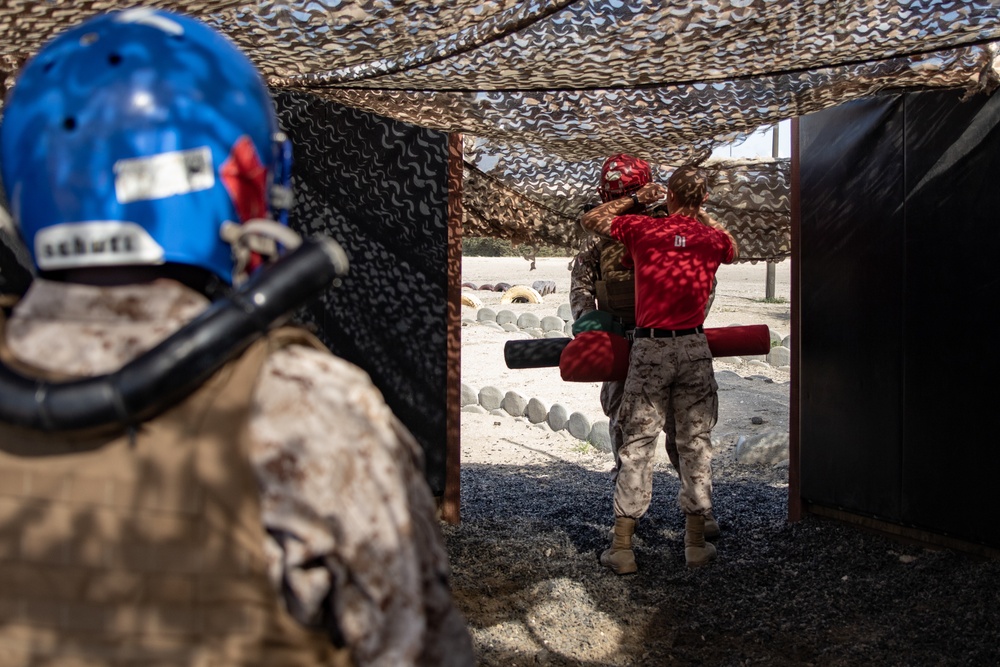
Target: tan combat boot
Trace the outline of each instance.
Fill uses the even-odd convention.
[[[685,558],[688,567],[699,567],[705,565],[716,557],[716,547],[711,543],[705,541],[705,516],[701,515],[687,514],[686,519],[685,548]]]
[[[613,538],[611,547],[603,552],[600,557],[600,563],[620,575],[637,572],[637,568],[631,543],[635,527],[635,520],[627,517],[617,517],[613,530]]]
[[[714,517],[711,511],[710,511],[705,514],[704,536],[707,540],[714,540],[720,536],[721,532],[718,522]]]

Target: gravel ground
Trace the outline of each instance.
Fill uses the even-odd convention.
[[[1000,597],[997,586],[1000,563],[900,543],[814,516],[793,524],[787,522],[786,470],[780,468],[736,466],[721,451],[715,470],[715,506],[722,528],[718,560],[702,570],[687,570],[682,556],[683,519],[673,501],[678,479],[661,463],[655,475],[656,499],[638,530],[636,554],[640,572],[619,577],[598,565],[597,556],[607,545],[611,486],[606,455],[587,454],[555,434],[534,448],[543,454],[521,464],[470,463],[463,466],[462,525],[445,527],[457,600],[469,620],[481,665],[1000,665]]]
[[[683,517],[676,505],[678,479],[663,456],[657,461],[652,509],[639,526],[635,545],[639,573],[619,577],[598,565],[598,554],[607,546],[611,515],[610,457],[564,434],[508,416],[462,414],[461,525],[443,527],[452,562],[454,595],[469,621],[481,665],[778,665],[852,666],[857,665],[1000,665],[1000,562],[904,543],[819,517],[787,522],[787,467],[736,464],[732,448],[749,415],[740,396],[749,391],[770,407],[769,422],[788,425],[779,405],[787,409],[787,381],[753,375],[737,364],[728,364],[729,373],[720,373],[720,425],[716,430],[714,503],[723,534],[717,541],[719,559],[701,570],[687,570],[683,555]],[[484,383],[490,375],[463,361],[463,381]]]

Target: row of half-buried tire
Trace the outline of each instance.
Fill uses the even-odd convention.
[[[466,289],[488,291],[492,291],[501,292],[505,291],[511,287],[511,284],[502,282],[494,284],[490,283],[486,283],[477,286],[475,283],[466,282],[461,285]]]
[[[501,304],[523,303],[538,304],[543,303],[543,298],[540,293],[533,288],[523,285],[515,285],[504,291],[501,297]],[[462,304],[468,306],[478,308],[482,307],[482,301],[474,294],[470,292],[463,292],[462,297]]]
[[[523,285],[513,285],[503,282],[493,284],[487,283],[478,286],[474,283],[468,282],[463,283],[462,288],[467,289],[485,291],[503,292],[505,296],[510,295],[511,301],[502,301],[506,303],[538,303],[542,301],[533,299],[557,292],[555,281],[547,280],[534,281],[530,287]]]

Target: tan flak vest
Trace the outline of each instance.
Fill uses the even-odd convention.
[[[595,282],[596,299],[599,310],[606,311],[621,319],[628,329],[635,325],[635,287],[633,270],[625,268],[620,261],[625,253],[625,246],[618,242],[608,241],[603,243],[600,252],[600,279]]]
[[[274,349],[292,343],[321,345],[305,332],[283,328],[257,343],[218,372],[185,401],[143,425],[132,435],[46,434],[0,423],[0,667],[42,665],[111,667],[244,666],[289,667],[350,664],[346,650],[334,650],[325,633],[306,630],[287,614],[266,572],[258,485],[248,457],[247,421],[252,392],[264,361]],[[52,380],[65,380],[11,362],[0,328],[0,355],[17,371]]]

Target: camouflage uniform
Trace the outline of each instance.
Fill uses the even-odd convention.
[[[597,283],[601,278],[601,258],[602,250],[614,242],[598,237],[592,237],[574,259],[571,269],[570,302],[571,312],[574,319],[578,319],[587,313],[596,310]],[[606,381],[601,384],[600,395],[600,402],[602,410],[609,420],[609,431],[616,472],[620,467],[619,451],[623,443],[623,434],[618,414],[618,410],[624,390],[624,381]],[[667,451],[671,450],[669,438]]]
[[[620,450],[620,457],[628,463],[618,473],[614,498],[615,515],[636,518],[645,515],[651,502],[654,449],[658,433],[665,428],[680,458],[681,486],[678,497],[681,509],[687,514],[704,514],[710,512],[712,485],[711,466],[712,452],[711,433],[718,416],[717,385],[714,375],[712,357],[704,333],[673,338],[639,338],[634,341],[631,352],[629,373],[619,414],[630,435],[628,445]]]
[[[267,531],[265,550],[272,582],[297,620],[311,627],[325,627],[332,637],[342,637],[359,665],[473,665],[471,637],[450,596],[448,558],[437,521],[434,500],[422,474],[422,453],[417,442],[393,414],[368,376],[360,369],[324,351],[297,345],[280,349],[269,357],[260,373],[250,412],[251,461],[261,489],[261,520]],[[112,372],[177,330],[209,305],[203,295],[166,279],[145,286],[95,287],[36,279],[5,327],[9,349],[16,358],[44,369],[85,376]]]
[[[596,309],[596,283],[600,275],[600,248],[604,239],[592,235],[575,257],[571,265],[571,280],[569,296],[569,301],[572,315],[574,319],[578,319],[584,315]]]

